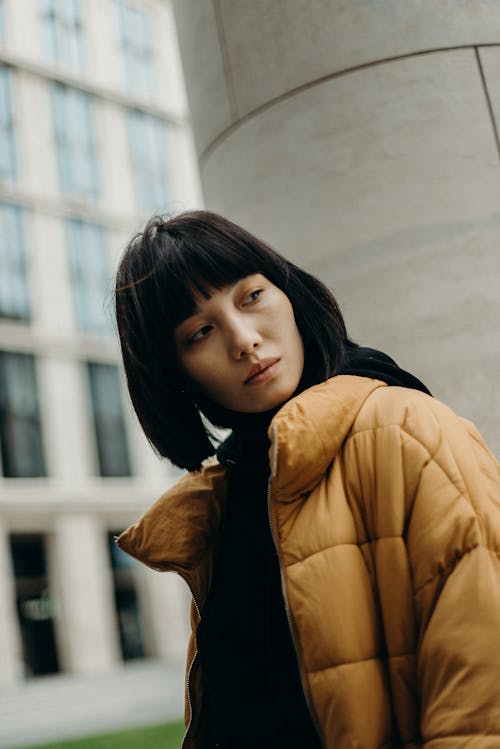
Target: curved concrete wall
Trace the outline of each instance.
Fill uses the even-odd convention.
[[[385,349],[423,378],[434,393],[477,422],[498,453],[500,449],[500,412],[497,382],[500,362],[500,186],[499,158],[500,86],[500,5],[496,0],[401,1],[272,0],[178,0],[176,15],[206,205],[242,224],[321,277],[333,288],[344,310],[349,328],[356,339]]]

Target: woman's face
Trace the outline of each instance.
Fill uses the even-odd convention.
[[[216,404],[237,412],[254,413],[267,411],[285,402],[296,390],[302,375],[304,360],[303,343],[295,321],[292,305],[285,293],[259,273],[243,278],[234,284],[215,291],[208,299],[200,295],[195,297],[197,308],[194,314],[182,322],[175,330],[175,344],[181,366],[188,378],[199,386],[204,394]]]

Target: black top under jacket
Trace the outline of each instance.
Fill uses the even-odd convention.
[[[203,707],[210,727],[211,746],[232,749],[284,747],[288,749],[320,749],[322,745],[306,703],[283,597],[280,572],[268,514],[268,488],[269,472],[267,427],[275,411],[267,414],[245,415],[218,451],[219,462],[228,465],[228,498],[216,549],[214,577],[197,632],[198,651],[201,662],[207,702]],[[427,391],[424,385],[412,375],[399,369],[393,360],[383,353],[353,345],[348,348],[341,373],[361,375],[383,380],[391,384]]]
[[[203,610],[197,634],[198,645],[205,682],[213,745],[228,749],[286,747],[290,749],[320,749],[321,745],[306,705],[282,593],[280,571],[269,523],[267,503],[267,488],[269,473],[267,429],[269,418],[265,424],[260,423],[257,428],[248,428],[233,436],[232,444],[225,446],[225,459],[229,467],[228,500],[216,552],[215,573],[209,596]]]

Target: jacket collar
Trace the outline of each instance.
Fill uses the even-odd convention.
[[[362,406],[373,391],[387,385],[381,381],[348,375],[339,375],[307,390],[285,404],[270,423],[269,436],[271,441],[270,456],[273,496],[278,501],[291,501],[312,490],[322,478],[344,442]]]
[[[274,417],[268,430],[271,441],[270,456],[273,498],[277,502],[290,502],[301,497],[319,483],[344,442],[358,413],[371,393],[386,383],[357,376],[340,375],[307,390],[285,404]],[[183,575],[192,588],[207,587],[199,582],[195,584],[191,578],[213,544],[219,528],[222,508],[226,493],[226,468],[216,463],[208,466],[200,473],[189,474],[163,495],[141,518],[138,522],[123,532],[117,540],[119,546],[134,557],[157,570],[174,570]]]

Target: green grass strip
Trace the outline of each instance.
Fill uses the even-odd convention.
[[[22,749],[179,749],[184,733],[184,723],[178,722],[140,728],[85,738],[34,745]]]

